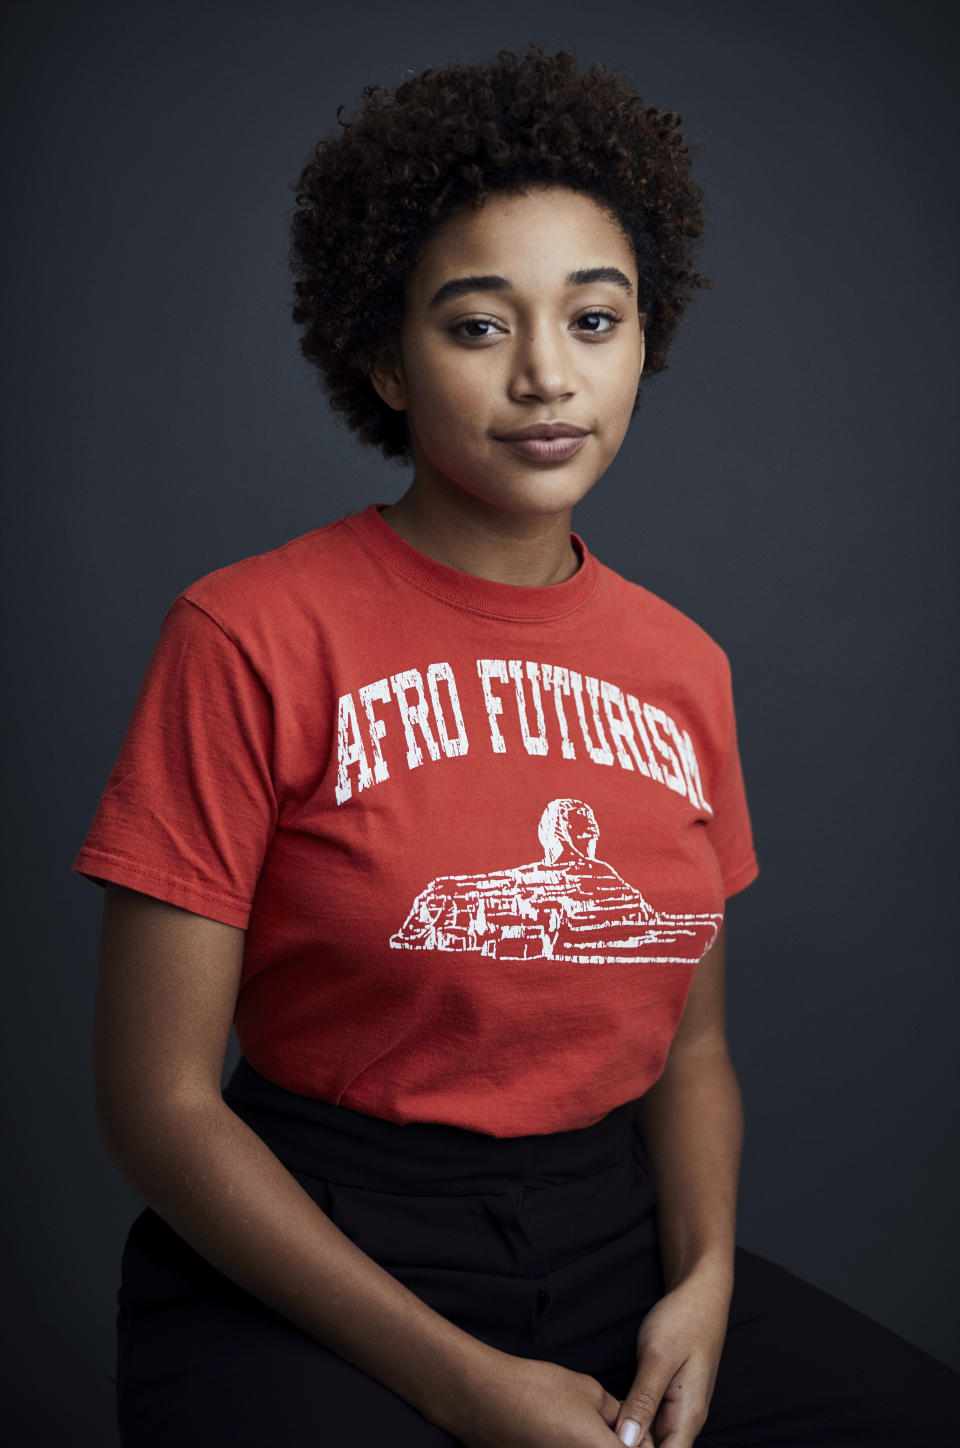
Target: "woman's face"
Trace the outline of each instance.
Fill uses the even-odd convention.
[[[644,360],[643,334],[636,300],[637,274],[630,244],[615,221],[591,198],[559,186],[523,195],[491,193],[481,210],[463,207],[427,240],[408,281],[405,315],[400,335],[371,379],[388,405],[407,411],[415,467],[414,488],[421,496],[437,495],[524,515],[548,515],[568,510],[590,490],[618,452],[631,417]],[[522,456],[500,439],[502,435],[534,424],[559,421],[585,429],[584,445],[566,461]],[[598,269],[609,273],[590,281],[572,275]]]

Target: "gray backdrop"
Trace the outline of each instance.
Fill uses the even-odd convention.
[[[407,474],[362,449],[335,423],[297,351],[284,258],[292,182],[312,145],[368,82],[394,88],[408,71],[540,40],[625,69],[649,103],[678,110],[693,137],[712,219],[700,267],[717,280],[682,323],[669,373],[652,381],[619,456],[574,521],[597,555],[693,615],[730,653],[761,878],[730,906],[729,1027],[748,1117],[738,1237],[957,1366],[956,943],[952,794],[956,776],[953,576],[957,314],[956,39],[948,5],[839,0],[803,4],[552,0],[490,1],[453,20],[450,3],[391,4],[33,3],[6,6],[6,309],[8,678],[7,1029],[6,1195],[13,1344],[3,1420],[22,1425],[19,1443],[113,1443],[114,1300],[123,1235],[142,1204],[99,1148],[93,1120],[90,1049],[101,892],[69,872],[117,751],[165,609],[198,576],[405,489]]]

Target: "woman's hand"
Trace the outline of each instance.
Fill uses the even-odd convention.
[[[707,1417],[727,1328],[731,1287],[728,1275],[703,1269],[688,1276],[656,1303],[643,1319],[638,1334],[638,1372],[617,1416],[614,1424],[619,1437],[631,1447],[691,1448]]]
[[[473,1377],[464,1396],[458,1402],[455,1420],[443,1424],[469,1448],[622,1448],[612,1431],[621,1403],[590,1376],[566,1369],[553,1363],[498,1353],[481,1375]]]

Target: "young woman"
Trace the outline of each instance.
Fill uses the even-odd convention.
[[[600,1448],[612,1445],[942,1444],[960,1378],[851,1308],[734,1243],[742,1102],[724,1031],[724,900],[756,876],[725,654],[692,620],[601,564],[571,529],[571,512],[613,461],[639,404],[641,376],[665,369],[670,336],[693,290],[708,283],[690,267],[703,209],[675,114],[644,106],[623,76],[535,47],[410,78],[390,97],[369,88],[359,117],[317,148],[299,179],[292,250],[303,351],[356,436],[414,470],[398,503],[372,506],[197,580],[169,608],[117,762],[74,868],[106,886],[95,1046],[98,1113],[104,1148],[148,1204],[128,1233],[119,1296],[118,1412],[125,1445],[391,1444],[423,1448]],[[244,1055],[224,1091],[220,1081],[231,1020]]]

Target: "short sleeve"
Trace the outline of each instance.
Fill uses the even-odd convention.
[[[272,776],[273,711],[269,693],[238,644],[200,607],[181,594],[168,609],[139,691],[125,737],[90,828],[71,869],[98,884],[118,883],[220,922],[246,928],[263,859],[276,828],[278,812]]]
[[[722,685],[722,701],[727,720],[727,743],[716,778],[712,801],[713,815],[706,827],[720,866],[725,899],[737,893],[753,882],[759,872],[756,856],[739,751],[729,663],[724,653],[724,669]]]

